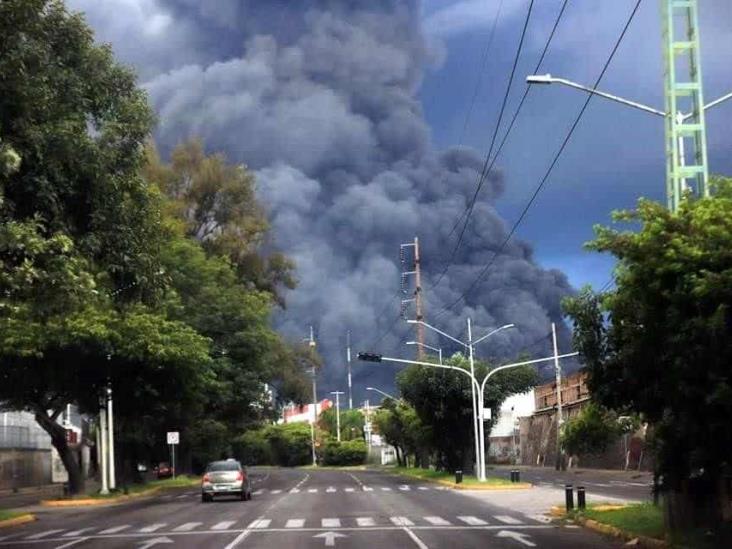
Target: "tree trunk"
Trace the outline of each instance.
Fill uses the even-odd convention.
[[[38,424],[50,435],[52,444],[57,451],[62,462],[68,474],[68,484],[70,494],[77,494],[83,492],[85,487],[85,482],[81,470],[81,465],[76,454],[69,446],[66,437],[66,430],[43,410],[39,409],[35,413],[35,418]]]
[[[721,533],[720,529],[730,496],[723,478],[707,478],[684,479],[673,489],[669,488],[663,491],[664,507],[664,518],[667,531],[673,536],[700,529]]]

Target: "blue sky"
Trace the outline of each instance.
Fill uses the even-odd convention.
[[[595,98],[558,165],[517,233],[534,246],[537,259],[544,266],[562,269],[576,288],[588,282],[600,287],[609,279],[612,259],[582,250],[582,244],[593,236],[592,225],[609,223],[611,210],[632,207],[639,196],[665,201],[664,180],[663,121],[658,117]],[[480,77],[479,95],[462,142],[486,153],[526,12],[529,0],[505,0],[484,73],[479,74],[482,56],[498,6],[498,0],[432,1],[424,4],[425,30],[444,44],[443,63],[428,70],[419,94],[437,147],[452,145],[461,140],[468,105]],[[497,164],[506,176],[506,193],[496,206],[510,224],[516,219],[551,160],[586,96],[580,92],[559,86],[543,86],[530,93],[521,116]],[[596,2],[570,2],[541,71],[589,85],[594,82],[635,1],[617,0],[598,8]],[[662,56],[658,0],[644,1],[600,88],[663,110]],[[719,0],[700,2],[702,52],[706,102],[732,90],[732,3]],[[531,73],[562,1],[537,1],[507,109],[510,116],[523,92],[525,75]],[[710,166],[713,173],[732,174],[732,138],[726,130],[732,117],[732,100],[709,111],[707,118]]]

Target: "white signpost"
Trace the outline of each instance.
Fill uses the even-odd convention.
[[[167,442],[170,447],[171,456],[171,460],[172,476],[174,480],[176,473],[175,452],[175,446],[179,444],[180,439],[179,432],[175,431],[167,432]]]

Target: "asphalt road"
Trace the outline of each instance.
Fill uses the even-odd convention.
[[[510,548],[533,547],[558,548],[602,548],[620,547],[619,543],[583,529],[549,524],[540,516],[528,516],[501,504],[501,491],[489,498],[479,500],[440,486],[369,471],[316,471],[272,469],[252,471],[254,495],[252,501],[222,500],[202,504],[198,490],[188,489],[149,499],[101,508],[43,511],[36,522],[0,531],[0,547],[55,548],[103,548],[197,547],[231,549],[241,547],[270,549],[335,547],[369,549],[378,548]]]
[[[521,480],[533,483],[538,486],[554,487],[563,489],[566,484],[572,484],[575,489],[579,486],[584,486],[589,499],[603,496],[632,501],[650,501],[652,497],[652,474],[648,472],[603,470],[593,469],[572,469],[564,471],[557,471],[552,467],[518,467],[521,473]],[[487,474],[509,478],[511,467],[503,466],[495,466]]]

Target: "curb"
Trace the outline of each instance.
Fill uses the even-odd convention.
[[[41,505],[47,507],[87,507],[113,504],[125,502],[131,500],[153,495],[161,491],[161,488],[157,487],[134,494],[123,495],[112,498],[93,498],[79,499],[45,500],[41,501]]]
[[[440,479],[433,479],[414,476],[402,473],[398,471],[384,471],[395,476],[437,484],[457,490],[491,491],[514,490],[522,490],[534,488],[532,484],[524,482],[518,483],[512,483],[504,485],[476,484],[466,485],[462,483],[458,484],[451,481]]]
[[[599,522],[595,520],[579,517],[570,520],[581,525],[584,527],[602,534],[629,542],[634,542],[633,545],[648,549],[665,549],[669,546],[666,541],[630,533],[613,526]],[[558,506],[552,506],[549,513],[552,517],[559,518],[564,518],[567,516],[565,510]]]
[[[28,513],[13,518],[0,521],[0,528],[10,527],[31,522],[36,520],[35,515]]]

